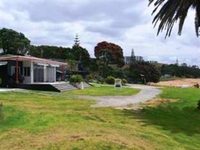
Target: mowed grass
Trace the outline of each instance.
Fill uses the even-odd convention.
[[[140,90],[139,89],[135,89],[126,87],[120,88],[114,88],[114,86],[96,86],[82,90],[76,90],[70,91],[67,93],[74,95],[79,95],[96,96],[129,96],[137,94]]]
[[[167,88],[163,90],[163,92],[160,97],[163,98],[172,99],[176,99],[177,101],[172,103],[164,104],[161,105],[157,107],[147,107],[139,114],[137,114],[138,119],[142,119],[146,126],[152,126],[152,125],[166,133],[166,137],[170,137],[170,139],[174,141],[178,144],[180,145],[180,147],[175,149],[194,149],[196,150],[200,148],[200,110],[197,110],[197,104],[200,99],[200,90],[198,89],[190,88],[186,89],[176,88]]]
[[[195,108],[200,95],[200,91],[196,89],[186,89],[166,88],[160,97],[178,99],[176,103],[163,104],[158,107],[147,107],[142,110],[118,110],[110,108],[92,108],[90,107],[95,101],[80,100],[76,99],[75,95],[67,93],[24,92],[0,93],[0,100],[3,104],[4,120],[0,122],[0,149],[5,150],[9,149],[16,150],[30,150],[34,149],[51,150],[68,149],[79,150],[92,150],[101,149],[105,150],[116,149],[143,149],[152,150],[156,149],[167,150],[178,150],[199,149],[200,145],[199,138],[200,140],[200,113]]]

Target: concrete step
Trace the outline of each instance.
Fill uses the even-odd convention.
[[[52,86],[56,89],[61,92],[71,90],[73,90],[78,89],[72,85],[68,83],[61,83],[59,84],[54,84],[50,85]]]

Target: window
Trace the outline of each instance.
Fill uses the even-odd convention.
[[[11,66],[11,73],[10,71],[11,76],[15,74],[16,70],[16,67],[15,66]],[[21,69],[22,68],[18,67],[18,74],[21,74]]]
[[[24,67],[24,76],[29,77],[30,75],[30,67]]]

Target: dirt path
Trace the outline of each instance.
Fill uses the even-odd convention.
[[[129,105],[141,103],[152,99],[154,98],[161,93],[161,92],[162,91],[157,88],[152,86],[138,85],[129,85],[129,87],[138,89],[142,90],[137,94],[132,96],[109,96],[95,97],[87,96],[87,98],[94,99],[98,102],[92,107],[125,107]]]
[[[200,79],[189,79],[185,78],[187,79],[179,79],[168,81],[162,81],[158,83],[153,83],[150,85],[158,86],[162,86],[177,87],[184,87],[182,88],[186,87],[184,88],[190,87],[194,87],[194,85],[199,84],[200,84]]]

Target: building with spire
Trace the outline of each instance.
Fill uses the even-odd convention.
[[[176,61],[176,65],[179,66],[179,61],[177,57]]]
[[[134,49],[132,49],[131,54],[131,56],[125,56],[124,58],[125,64],[129,64],[137,62],[143,62],[144,60],[145,59],[141,56],[135,56],[135,52]]]
[[[131,59],[130,60],[131,62],[129,63],[134,63],[136,61],[135,58],[135,53],[133,48],[131,54]]]
[[[131,57],[135,57],[135,53],[133,48],[132,50],[131,55]]]

